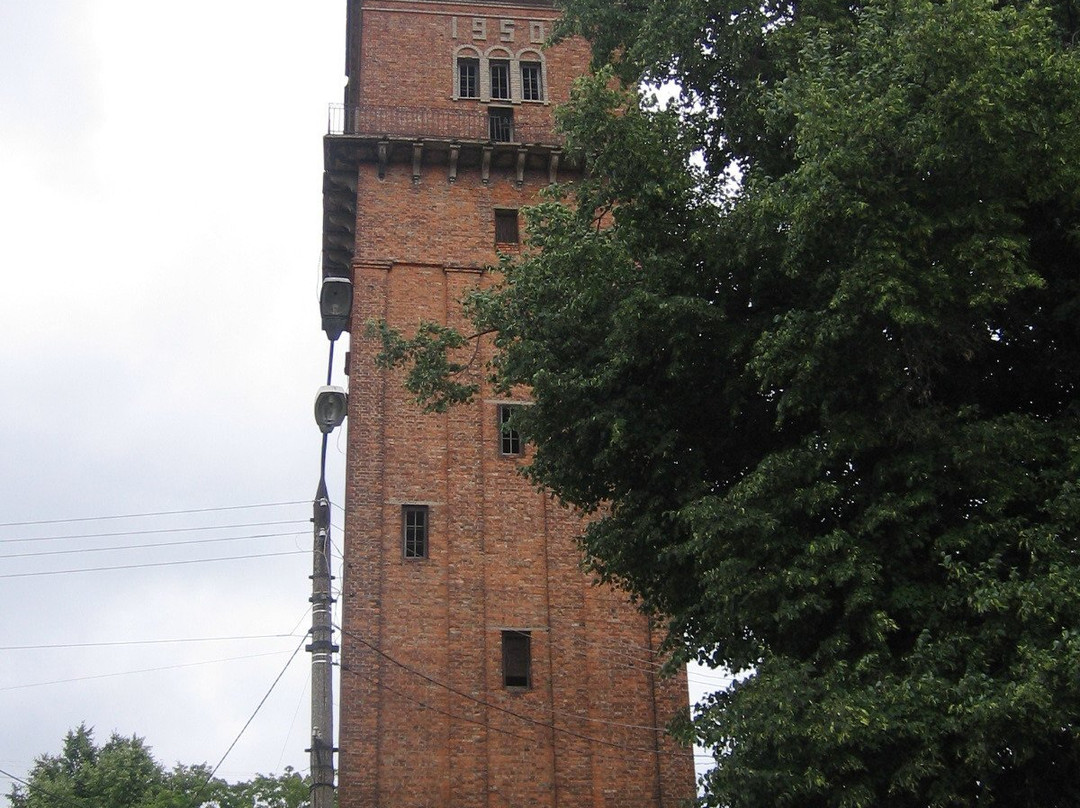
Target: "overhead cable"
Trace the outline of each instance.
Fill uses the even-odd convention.
[[[271,684],[269,688],[249,718],[208,776],[203,784],[196,793],[195,803],[199,803],[201,796],[219,769],[259,712],[303,646],[308,635],[306,633],[290,656],[285,665]]]
[[[623,750],[653,754],[657,753],[656,748],[634,747],[585,735],[551,723],[520,714],[496,704],[485,701],[453,687],[399,661],[353,632],[346,631],[339,626],[335,626],[343,635],[355,640],[394,665],[403,669],[413,675],[468,700],[526,722],[568,735],[588,742]],[[664,728],[654,727],[646,727],[647,731],[664,732]],[[587,716],[576,716],[572,718],[585,721],[592,720]],[[628,728],[635,728],[631,725],[624,725]]]
[[[115,545],[103,547],[79,548],[4,554],[0,555],[0,559],[25,558],[76,554],[83,553],[149,549],[156,549],[166,547],[174,547],[249,540],[305,535],[297,531],[278,533],[252,534],[240,536],[232,536],[187,540],[172,542],[157,542],[142,544]]]
[[[306,524],[309,520],[293,519],[262,522],[220,525],[211,525],[168,528],[134,531],[118,531],[105,533],[73,534],[58,536],[36,537],[25,537],[0,539],[0,544],[70,540],[80,540],[111,537],[158,534],[167,533],[201,532],[215,530],[221,530],[291,524]]]
[[[230,511],[309,504],[303,501],[287,501],[281,502],[190,509],[111,515],[91,516],[44,520],[34,520],[0,523],[0,528],[9,527],[41,525],[139,518],[188,514]]]
[[[216,558],[196,559],[138,564],[109,566],[104,567],[38,571],[32,572],[0,574],[0,579],[6,579],[93,572],[97,572],[175,566],[228,561],[243,560],[302,554],[307,554],[302,550],[287,551]]]

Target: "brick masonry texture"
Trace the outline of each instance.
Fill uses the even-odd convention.
[[[536,490],[517,472],[524,459],[500,455],[497,396],[486,386],[476,401],[441,415],[424,414],[408,399],[399,373],[380,370],[371,362],[377,346],[363,334],[363,322],[380,317],[409,332],[420,319],[465,327],[457,302],[468,289],[491,280],[481,269],[495,262],[494,210],[530,205],[548,181],[547,171],[529,170],[519,185],[513,169],[494,167],[486,184],[478,167],[465,165],[451,183],[444,166],[425,165],[418,179],[406,162],[390,162],[381,178],[374,162],[360,162],[358,174],[353,323],[351,346],[340,716],[339,799],[341,808],[648,806],[673,808],[694,796],[692,755],[666,738],[661,728],[688,703],[686,677],[659,678],[658,633],[621,593],[595,584],[581,568],[579,517]],[[367,104],[448,107],[466,102],[452,101],[453,51],[460,44],[484,45],[472,32],[486,29],[489,48],[509,29],[524,49],[531,23],[543,22],[548,33],[555,12],[541,3],[487,5],[365,0],[350,11],[359,62],[351,66],[353,99]],[[549,99],[560,102],[587,65],[587,48],[571,41],[545,52]],[[503,630],[528,631],[531,638],[531,687],[503,688],[501,638]],[[402,505],[428,505],[431,541],[427,559],[404,559],[402,551]],[[482,382],[491,344],[482,341],[467,375]],[[550,126],[552,105],[533,104],[525,112]],[[525,390],[511,400],[528,402]]]

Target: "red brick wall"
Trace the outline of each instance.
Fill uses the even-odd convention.
[[[542,4],[475,4],[393,0],[372,3],[362,2],[360,65],[359,76],[352,76],[350,96],[353,103],[446,109],[483,106],[479,101],[454,100],[454,50],[465,45],[483,53],[494,47],[515,54],[525,50],[542,52],[549,75],[545,103],[527,102],[517,105],[524,114],[535,115],[538,122],[550,122],[553,107],[568,100],[572,79],[582,73],[588,64],[588,46],[576,39],[545,50],[536,38],[550,35],[557,13]]]
[[[415,181],[411,164],[390,162],[381,178],[374,162],[364,162],[358,175],[346,510],[339,774],[341,808],[432,806],[673,806],[694,795],[692,758],[654,730],[687,704],[686,678],[658,681],[654,633],[621,593],[592,585],[579,566],[580,519],[531,487],[517,472],[519,460],[500,456],[496,412],[499,399],[486,387],[477,401],[442,415],[425,415],[409,401],[398,374],[379,371],[371,362],[375,347],[361,332],[368,318],[384,318],[406,330],[422,318],[464,327],[456,300],[484,279],[479,268],[494,262],[494,208],[528,205],[547,182],[547,172],[528,172],[520,187],[513,172],[494,168],[486,185],[478,167],[463,167],[451,183],[445,166],[427,164]],[[453,31],[449,18],[458,17],[458,37],[471,36],[472,18],[486,19],[488,32],[499,32],[501,20],[551,20],[554,14],[541,6],[480,6],[387,0],[364,5],[360,95],[366,102],[453,105],[451,90]],[[532,687],[510,691],[501,685],[501,633],[505,628],[531,632]],[[430,557],[419,561],[402,558],[401,505],[427,504],[430,512]],[[547,53],[549,89],[554,100],[564,99],[569,81],[585,69],[587,51],[580,42]],[[490,346],[483,344],[469,373],[482,381]],[[549,115],[551,107],[533,104],[535,113]]]

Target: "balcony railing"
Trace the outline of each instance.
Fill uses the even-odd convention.
[[[444,139],[489,142],[510,142],[558,146],[562,143],[549,126],[530,125],[510,115],[511,123],[507,126],[507,111],[492,117],[485,109],[439,109],[364,105],[347,107],[340,104],[334,104],[329,107],[328,134],[418,139]]]

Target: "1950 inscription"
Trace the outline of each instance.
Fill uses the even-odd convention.
[[[518,20],[510,18],[491,19],[482,17],[460,18],[455,16],[450,18],[451,37],[456,40],[460,38],[459,31],[471,40],[487,42],[490,36],[503,43],[516,43],[519,36],[527,37],[527,43],[539,45],[544,43],[547,37],[547,21],[537,20]]]

